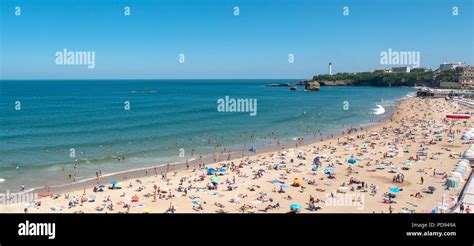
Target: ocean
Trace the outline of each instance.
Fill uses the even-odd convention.
[[[74,174],[77,181],[93,178],[98,168],[104,174],[145,167],[163,165],[191,160],[223,150],[244,151],[253,146],[258,151],[271,148],[278,139],[293,148],[297,137],[314,138],[338,134],[348,127],[372,124],[388,116],[390,109],[399,100],[415,92],[413,88],[343,87],[322,87],[319,92],[305,92],[301,86],[298,91],[292,91],[287,87],[264,87],[269,83],[297,82],[299,80],[76,80],[0,81],[0,191],[17,191],[22,183],[28,188],[64,184],[70,182],[69,174]],[[233,99],[248,99],[256,102],[255,116],[248,112],[221,112],[218,108],[218,101],[227,97]]]

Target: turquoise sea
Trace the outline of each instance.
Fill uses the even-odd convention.
[[[22,183],[28,188],[49,185],[55,185],[70,182],[66,174],[75,173],[77,181],[94,177],[98,168],[105,174],[120,171],[183,161],[225,149],[239,152],[254,145],[258,150],[269,148],[279,139],[293,145],[296,137],[325,137],[331,134],[338,134],[345,128],[373,123],[387,116],[390,108],[400,99],[415,91],[411,88],[339,87],[324,87],[318,92],[293,91],[286,87],[264,87],[268,83],[296,82],[297,80],[80,80],[44,80],[40,81],[0,81],[0,190],[17,190]],[[226,97],[237,99],[257,99],[257,113],[254,117],[247,112],[217,112],[217,101]],[[130,103],[130,110],[125,110],[125,101]],[[71,149],[75,150],[75,157],[71,157]],[[193,147],[196,155],[191,157]]]

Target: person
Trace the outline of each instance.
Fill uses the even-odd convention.
[[[421,182],[422,186],[424,182],[424,178],[422,177],[421,177]]]
[[[464,203],[461,203],[460,208],[460,213],[464,213],[465,208]]]
[[[471,209],[469,205],[468,205],[466,209],[466,213],[469,214],[471,214]]]

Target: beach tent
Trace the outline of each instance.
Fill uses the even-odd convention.
[[[464,153],[463,158],[469,160],[473,160],[474,158],[474,151],[468,150]]]
[[[446,181],[446,183],[445,183],[448,188],[452,188],[456,189],[460,188],[460,184],[459,180],[454,177],[448,177]]]
[[[466,177],[467,173],[466,173],[465,169],[458,168],[454,168],[453,172],[459,173],[464,177]]]
[[[352,156],[348,159],[348,163],[353,165],[354,164],[357,162],[355,158]]]
[[[459,180],[459,181],[463,180],[463,177],[461,173],[456,172],[452,172],[450,175],[450,176]]]
[[[254,147],[252,147],[247,150],[250,152],[256,153],[254,152],[256,152],[256,148]]]
[[[469,168],[471,167],[467,164],[463,162],[460,162],[456,165],[458,166],[466,169],[467,170],[471,169]]]

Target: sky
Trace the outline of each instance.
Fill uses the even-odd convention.
[[[392,67],[380,63],[381,52],[389,50],[419,52],[422,67],[436,68],[443,62],[463,62],[473,64],[474,50],[473,33],[474,19],[473,0],[0,0],[0,79],[263,79],[310,78],[314,75],[328,73],[328,63],[333,62],[333,72],[357,72]],[[89,69],[83,65],[56,65],[56,52],[64,50],[95,52],[95,68]],[[130,16],[123,15],[125,6],[130,6]],[[15,6],[21,7],[21,16],[15,16]],[[179,63],[179,54],[185,54],[185,63]],[[239,6],[239,16],[234,15],[234,6]],[[458,7],[458,16],[453,15],[453,7]],[[289,62],[289,54],[294,54],[294,63]],[[348,7],[349,15],[344,15],[344,7]]]

